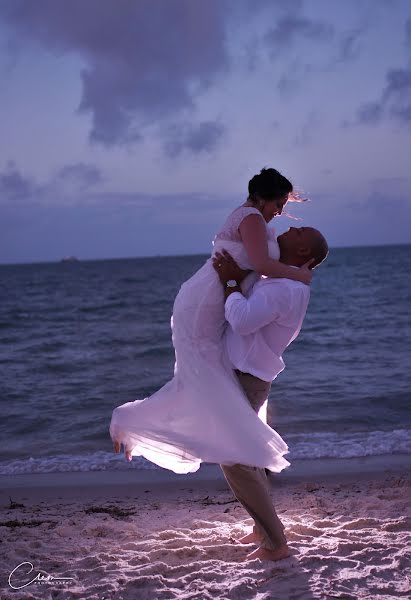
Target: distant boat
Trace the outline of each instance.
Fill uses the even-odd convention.
[[[60,262],[65,262],[63,263],[70,262],[77,262],[80,260],[77,257],[73,256],[66,256],[61,259]]]

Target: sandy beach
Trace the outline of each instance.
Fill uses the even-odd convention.
[[[130,470],[123,472],[60,473],[0,477],[0,544],[2,560],[1,600],[33,598],[126,599],[140,600],[173,599],[311,599],[318,598],[371,599],[407,598],[411,594],[409,566],[410,530],[409,514],[411,481],[407,456],[355,460],[301,461],[282,474],[271,476],[273,501],[284,524],[293,556],[276,563],[245,558],[256,546],[239,544],[235,541],[250,530],[251,520],[232,495],[218,467],[206,464],[194,475],[178,476],[170,472]]]

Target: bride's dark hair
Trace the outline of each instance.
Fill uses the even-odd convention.
[[[278,171],[272,168],[263,168],[260,173],[256,175],[250,180],[248,186],[249,200],[255,203],[257,195],[266,200],[274,200],[288,195],[288,200],[293,201],[302,201],[297,192],[293,192],[293,186],[289,180]]]

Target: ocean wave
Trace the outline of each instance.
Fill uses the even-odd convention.
[[[405,429],[397,429],[389,431],[339,432],[306,433],[290,434],[285,438],[291,453],[287,456],[293,459],[347,458],[398,454],[411,454],[411,430]]]
[[[328,458],[345,459],[372,456],[403,454],[411,454],[411,430],[398,429],[391,431],[379,431],[350,433],[344,434],[332,432],[305,434],[291,434],[286,437],[290,452],[287,456],[290,461],[304,459],[324,459]],[[141,457],[133,457],[132,463],[127,462],[122,454],[118,455],[111,452],[100,451],[84,455],[62,455],[43,457],[31,457],[27,459],[16,459],[0,462],[0,475],[61,472],[83,472],[94,471],[157,470],[161,468]]]
[[[112,453],[102,451],[98,451],[87,455],[62,455],[42,457],[32,457],[25,459],[16,459],[0,462],[0,475],[9,475],[39,473],[66,472],[113,471],[123,471],[132,469],[141,470],[156,470],[160,468],[141,457],[134,457],[130,463],[126,461],[123,454],[119,455]]]

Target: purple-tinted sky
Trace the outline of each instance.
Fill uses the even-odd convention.
[[[312,202],[290,206],[289,212],[303,219],[297,223],[316,226],[324,232],[332,246],[411,242],[411,1],[402,0],[0,0],[0,263],[53,260],[69,254],[90,258],[209,252],[212,237],[229,212],[246,199],[248,180],[264,166],[274,166],[283,172]],[[295,222],[283,216],[275,222],[279,232]]]

